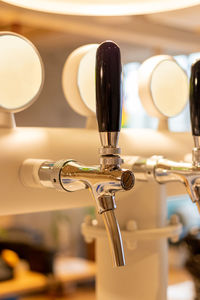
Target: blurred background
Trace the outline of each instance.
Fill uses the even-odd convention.
[[[148,116],[142,107],[138,96],[137,71],[141,63],[149,57],[159,54],[172,54],[189,76],[191,64],[200,57],[200,5],[174,11],[134,16],[101,17],[97,16],[73,16],[43,13],[16,7],[0,1],[0,30],[16,32],[28,38],[37,47],[44,63],[45,73],[45,80],[44,87],[37,101],[31,107],[15,115],[17,126],[70,127],[84,127],[86,122],[85,118],[77,114],[70,108],[65,99],[62,91],[61,82],[62,70],[66,59],[71,52],[80,46],[91,43],[99,43],[110,38],[121,47],[124,79],[123,127],[140,128],[156,128],[158,121]],[[36,256],[33,263],[28,260],[29,264],[38,265],[34,262],[44,256],[46,257],[44,266],[41,261],[35,271],[49,276],[52,272],[52,263],[53,257],[79,257],[94,260],[94,247],[86,245],[80,233],[80,226],[86,214],[95,215],[94,208],[84,208],[64,211],[48,212],[11,216],[0,217],[0,239],[4,248],[7,246],[2,243],[12,241],[17,248],[16,243],[21,244],[22,253],[26,247],[25,242],[29,241],[35,250]],[[190,229],[200,225],[200,221],[191,206],[187,195],[177,197],[168,198],[168,207],[169,217],[177,212],[184,224],[183,238],[187,235]],[[179,116],[169,119],[169,128],[173,131],[190,131],[189,109],[188,105]],[[17,264],[18,258],[12,253],[6,252],[4,257],[10,267]],[[26,263],[27,255],[23,253],[22,258],[25,263],[19,266],[19,270],[29,268]],[[87,269],[91,284],[95,273],[95,269]],[[172,263],[182,264],[173,253]],[[14,299],[18,295],[9,295],[0,299]],[[73,289],[73,285],[68,285],[65,292]],[[51,291],[51,297],[55,294],[56,286]],[[8,273],[7,279],[13,276],[12,272]],[[76,269],[76,261],[74,267],[67,267]]]

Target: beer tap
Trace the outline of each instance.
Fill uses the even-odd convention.
[[[192,133],[194,140],[194,147],[192,151],[192,162],[178,162],[167,159],[161,156],[155,155],[149,158],[135,157],[123,157],[126,166],[131,168],[131,165],[136,178],[140,181],[147,181],[152,179],[161,184],[165,183],[174,182],[180,182],[184,184],[189,195],[192,200],[197,206],[200,213],[200,60],[193,64],[191,69],[190,88],[190,115],[191,119]]]
[[[21,169],[21,177],[25,185],[31,185],[30,181],[26,180],[26,175],[27,169],[36,170],[32,175],[27,178],[32,178],[34,182],[34,186],[42,186],[48,188],[52,188],[66,192],[73,192],[84,189],[89,189],[95,201],[98,213],[102,216],[105,226],[115,266],[124,266],[125,262],[123,245],[119,225],[114,212],[116,207],[115,194],[119,191],[132,189],[134,185],[134,176],[131,171],[122,169],[120,167],[122,160],[120,156],[120,150],[117,146],[121,123],[121,111],[122,107],[121,88],[121,64],[119,47],[114,43],[110,41],[106,41],[98,47],[96,55],[96,112],[101,143],[102,146],[99,151],[100,157],[100,164],[96,166],[89,166],[81,164],[72,159],[68,159],[55,162],[49,161],[29,160],[25,161]]]

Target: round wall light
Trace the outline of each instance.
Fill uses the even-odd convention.
[[[80,47],[73,51],[67,59],[64,66],[63,70],[62,79],[62,85],[65,96],[69,104],[77,113],[86,117],[91,117],[95,116],[96,110],[96,96],[95,75],[96,51],[99,45],[97,44],[91,44]]]
[[[43,65],[41,58],[37,50],[31,42],[25,38],[17,34],[9,32],[1,32],[0,35],[0,111],[14,113],[23,110],[32,104],[37,98],[42,88],[44,78],[44,74]]]
[[[150,116],[159,118],[160,119],[165,119],[178,115],[184,108],[187,103],[188,99],[188,93],[189,89],[188,84],[188,79],[186,74],[184,71],[171,56],[165,55],[159,55],[150,58],[145,61],[139,68],[139,78],[138,82],[139,86],[139,93],[140,99],[145,109]]]

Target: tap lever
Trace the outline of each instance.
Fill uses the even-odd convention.
[[[104,42],[98,47],[96,57],[96,110],[97,118],[101,141],[103,147],[116,147],[118,142],[118,134],[121,128],[121,113],[122,109],[121,86],[121,64],[120,49],[114,42],[110,41]]]
[[[192,130],[192,133],[194,137],[195,147],[200,147],[199,141],[200,133],[200,60],[199,60],[193,64],[191,69],[190,86],[190,114]]]
[[[119,47],[112,41],[103,42],[98,48],[96,55],[96,112],[101,141],[100,158],[100,167],[102,172],[110,170],[121,170],[120,167],[122,160],[119,155],[120,151],[117,147],[120,129],[121,129],[122,102],[121,91],[121,60]],[[116,207],[115,200],[115,190],[114,194],[111,190],[101,194],[97,199],[97,205],[102,216],[108,236],[109,242],[113,257],[114,265],[119,266],[124,266],[125,264],[123,244],[119,227],[114,211]],[[128,170],[127,173],[120,178],[120,189],[128,189],[134,185],[134,178],[131,171],[131,177]]]

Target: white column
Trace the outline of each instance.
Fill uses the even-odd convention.
[[[97,296],[97,300],[166,300],[168,273],[168,262],[167,241],[165,238],[158,240],[141,240],[137,242],[137,246],[135,250],[128,250],[125,245],[126,264],[127,263],[126,267],[113,268],[110,252],[107,239],[99,238],[96,243],[97,271],[97,286],[96,290]],[[138,225],[138,229],[160,228],[166,225],[166,206],[165,187],[154,183],[144,183],[140,184],[136,183],[135,191],[127,193],[127,197],[120,200],[120,194],[117,203],[118,208],[116,212],[121,228],[124,229],[127,221],[131,219],[136,221]]]

